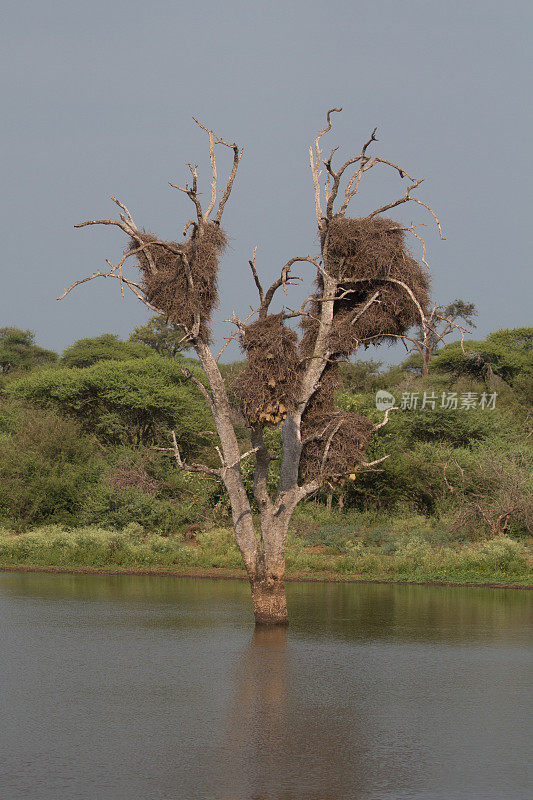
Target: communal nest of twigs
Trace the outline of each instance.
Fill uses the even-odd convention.
[[[337,482],[347,479],[355,479],[357,471],[365,459],[365,453],[374,429],[373,423],[366,417],[356,414],[335,410],[334,393],[341,383],[338,363],[330,363],[326,367],[320,379],[319,385],[309,401],[302,417],[301,431],[302,439],[313,437],[303,447],[300,463],[300,478],[305,481],[313,480]]]
[[[300,462],[300,476],[303,481],[320,480],[355,479],[356,473],[365,460],[365,455],[374,427],[372,422],[368,418],[354,413],[329,411],[306,416],[302,421],[302,437],[315,436],[320,437],[304,445]]]
[[[247,356],[247,363],[236,379],[233,390],[237,398],[242,412],[249,424],[261,423],[267,425],[275,425],[284,420],[288,412],[293,410],[299,387],[300,367],[297,351],[297,334],[283,324],[283,315],[279,313],[265,316],[246,326],[240,337],[241,348]]]
[[[339,281],[332,328],[328,344],[332,354],[351,355],[359,346],[386,340],[392,341],[398,337],[406,334],[410,327],[422,324],[421,311],[425,314],[428,308],[430,283],[427,273],[412,256],[405,246],[405,231],[397,221],[381,218],[367,218],[353,219],[336,216],[330,223],[324,240],[326,261],[325,270]],[[303,357],[311,354],[317,334],[323,283],[320,274],[316,280],[317,290],[301,323],[303,331],[301,350]]]
[[[200,321],[198,334],[205,339],[209,334],[208,323],[218,300],[217,279],[219,260],[227,244],[227,238],[223,230],[215,223],[207,223],[193,229],[192,235],[184,242],[180,243],[163,241],[151,233],[142,232],[131,238],[130,247],[134,250],[145,245],[136,255],[142,272],[142,287],[149,303],[166,315],[170,321],[193,333],[196,321]]]
[[[370,281],[387,277],[402,263],[407,254],[405,243],[405,230],[401,223],[388,218],[376,217],[351,218],[340,215],[332,218],[324,235],[326,239],[325,244],[327,251],[327,268],[329,273],[341,281],[366,280]]]

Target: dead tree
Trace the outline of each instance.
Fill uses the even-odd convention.
[[[324,483],[356,478],[358,472],[385,460],[367,462],[364,454],[374,431],[387,423],[388,413],[379,425],[364,417],[335,410],[334,398],[339,360],[349,357],[360,347],[404,336],[412,326],[426,327],[429,302],[429,283],[425,266],[421,267],[404,244],[408,233],[422,243],[422,259],[425,263],[425,243],[413,224],[407,227],[382,215],[407,201],[421,206],[431,214],[442,236],[440,222],[431,207],[413,195],[423,181],[412,178],[402,167],[368,152],[376,140],[375,129],[360,152],[337,167],[332,163],[336,148],[322,160],[322,139],[332,129],[331,115],[340,109],[329,110],[326,125],[316,137],[309,153],[321,254],[290,258],[273,284],[265,289],[257,273],[255,251],[249,263],[259,297],[257,309],[242,322],[235,314],[231,321],[236,327],[217,356],[209,347],[209,321],[217,299],[218,262],[227,241],[221,224],[224,209],[231,193],[243,151],[195,120],[208,135],[212,175],[210,199],[206,208],[199,199],[197,168],[190,163],[191,181],[179,189],[191,199],[196,217],[185,224],[183,243],[169,242],[138,228],[125,205],[113,197],[120,210],[118,218],[87,221],[77,226],[108,225],[120,227],[130,243],[117,263],[71,285],[62,298],[75,286],[97,277],[113,277],[152,310],[165,316],[184,331],[205,372],[206,384],[185,370],[211,410],[218,435],[218,468],[183,461],[174,436],[170,449],[179,469],[203,473],[223,481],[231,504],[235,536],[250,581],[256,624],[286,624],[288,620],[284,583],[286,535],[296,504],[317,492]],[[392,169],[408,184],[403,195],[363,217],[352,219],[345,215],[365,173],[381,165]],[[229,398],[217,362],[230,340],[238,340],[248,359],[234,389],[251,432],[252,449],[242,454],[233,428]],[[312,268],[315,277],[314,290],[300,307],[269,312],[276,293],[302,279],[292,274],[297,263]],[[265,427],[282,423],[283,443],[278,488],[273,494],[268,487],[269,470],[275,458],[268,450],[263,435]],[[255,529],[251,505],[243,481],[240,462],[252,455],[255,460],[253,492],[259,511],[259,532]],[[219,193],[215,150],[219,145],[234,154],[225,188]],[[136,256],[141,276],[135,280],[123,274],[126,261]],[[287,324],[288,319],[299,324],[301,338]]]

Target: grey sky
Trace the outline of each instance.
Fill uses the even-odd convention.
[[[378,124],[378,152],[426,180],[418,195],[437,209],[448,239],[441,243],[423,209],[413,206],[396,217],[425,223],[435,298],[445,302],[460,296],[479,305],[477,338],[496,328],[531,324],[531,187],[532,183],[530,78],[532,9],[527,2],[421,0],[241,2],[73,1],[4,0],[2,33],[3,271],[0,324],[34,329],[41,345],[60,350],[76,339],[112,330],[124,336],[149,316],[134,298],[121,300],[118,285],[101,280],[80,288],[59,304],[55,298],[65,286],[120,255],[124,239],[112,229],[72,229],[77,221],[113,215],[112,193],[126,202],[138,224],[174,239],[190,215],[189,201],[167,183],[184,181],[187,161],[199,162],[205,193],[209,191],[206,137],[190,120],[193,113],[246,151],[224,223],[233,245],[225,258],[221,278],[221,301],[215,331],[220,340],[226,327],[220,323],[234,308],[245,313],[256,297],[246,261],[256,243],[258,268],[268,280],[292,255],[316,253],[313,196],[306,151],[329,106],[344,106],[329,141],[352,155]],[[374,170],[350,210],[356,217],[404,193],[399,177]]]

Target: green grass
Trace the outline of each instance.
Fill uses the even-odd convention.
[[[352,526],[324,526],[309,530],[304,534],[297,529],[290,534],[287,546],[287,572],[289,576],[306,575],[321,577],[333,575],[348,579],[487,584],[533,585],[533,571],[528,562],[528,551],[523,543],[504,536],[485,541],[461,544],[445,541],[443,536],[415,518],[397,522],[393,531],[380,524],[362,531]],[[121,531],[105,530],[94,527],[68,529],[57,525],[38,528],[19,534],[0,529],[0,566],[37,566],[70,569],[81,568],[159,570],[186,572],[213,570],[242,570],[242,562],[230,529],[214,528],[198,533],[194,542],[186,542],[180,536],[166,537],[145,533],[140,525],[130,524]]]

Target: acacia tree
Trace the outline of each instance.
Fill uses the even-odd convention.
[[[436,350],[445,339],[452,334],[460,332],[462,343],[465,333],[472,333],[470,330],[458,324],[457,320],[462,320],[469,328],[476,327],[472,319],[478,314],[474,303],[457,299],[445,306],[435,304],[431,310],[426,316],[426,324],[419,326],[416,338],[406,337],[414,346],[422,360],[421,375],[426,377],[429,372],[429,364]]]
[[[358,154],[337,167],[332,163],[336,148],[322,160],[322,139],[332,129],[331,108],[325,125],[309,148],[320,249],[320,255],[292,257],[283,267],[279,277],[265,289],[256,270],[255,251],[249,263],[259,297],[258,308],[243,321],[233,314],[234,330],[217,356],[210,348],[209,320],[217,299],[218,262],[227,241],[220,223],[244,152],[236,143],[228,143],[195,119],[208,136],[212,175],[210,200],[205,208],[198,193],[198,168],[189,163],[190,182],[178,189],[190,197],[196,216],[185,224],[182,243],[165,241],[137,226],[125,205],[112,196],[120,211],[117,219],[90,220],[77,226],[110,225],[121,228],[129,242],[119,261],[71,285],[62,298],[75,286],[97,277],[113,277],[133,292],[140,301],[181,328],[203,367],[206,383],[184,370],[211,409],[219,439],[215,446],[221,466],[185,462],[174,438],[171,449],[179,469],[202,473],[222,480],[229,496],[236,540],[250,581],[256,624],[286,624],[288,620],[284,583],[286,538],[290,520],[298,503],[318,491],[326,481],[348,477],[355,480],[357,472],[380,462],[367,462],[364,454],[373,433],[388,422],[388,411],[379,425],[357,414],[335,411],[333,394],[338,382],[338,363],[362,346],[403,337],[412,326],[426,327],[429,304],[429,283],[425,267],[421,267],[404,245],[407,232],[421,241],[425,263],[425,243],[413,224],[406,227],[382,215],[403,203],[414,202],[431,213],[442,237],[441,225],[433,209],[412,194],[422,184],[398,165],[368,152],[376,140],[375,129]],[[347,211],[365,173],[379,164],[390,168],[409,183],[403,195],[362,217],[348,218]],[[250,429],[252,450],[241,453],[232,422],[230,403],[217,361],[230,340],[238,340],[248,359],[234,389]],[[314,289],[298,309],[285,307],[280,313],[269,312],[275,294],[302,279],[292,274],[297,263],[310,265],[315,275]],[[275,456],[270,453],[263,438],[265,427],[282,424],[282,450],[277,491],[269,491],[268,475]],[[241,471],[241,462],[252,454],[255,461],[253,492],[259,511],[260,529],[256,531]],[[218,145],[234,153],[226,186],[219,192],[215,150]],[[123,274],[126,261],[136,256],[141,277],[136,280]],[[301,338],[286,324],[289,319],[299,323]]]
[[[162,315],[153,316],[145,325],[136,327],[129,337],[129,342],[139,342],[148,346],[157,353],[162,356],[172,359],[174,358],[190,347],[185,339],[183,330],[177,326],[170,322],[168,318]]]

